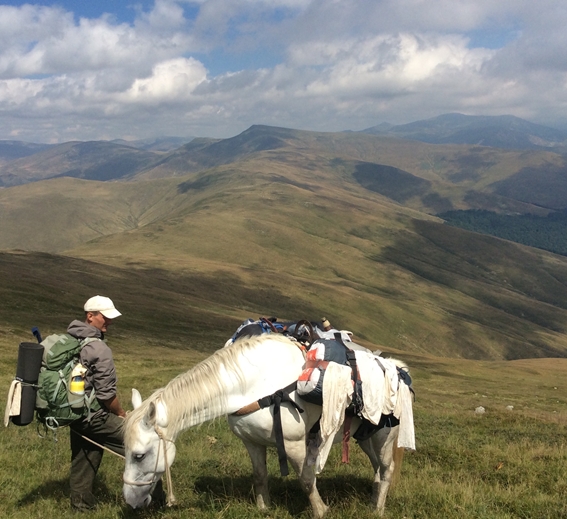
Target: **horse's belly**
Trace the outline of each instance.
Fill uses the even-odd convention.
[[[240,439],[251,441],[258,444],[269,446],[275,445],[274,421],[273,414],[273,408],[267,408],[242,416],[229,415],[228,422],[231,429]],[[316,419],[312,421],[308,408],[301,414],[296,410],[283,404],[281,408],[282,430],[285,440],[290,441],[300,441],[304,440],[310,428]]]

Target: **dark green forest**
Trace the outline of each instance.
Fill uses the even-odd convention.
[[[567,255],[567,211],[554,212],[545,217],[530,215],[510,215],[500,214],[484,210],[462,210],[460,211],[450,211],[438,214],[447,224],[471,231],[487,234],[562,255]]]

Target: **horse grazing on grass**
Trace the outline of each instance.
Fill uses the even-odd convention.
[[[270,505],[266,459],[266,447],[276,445],[274,430],[274,406],[266,407],[247,414],[235,415],[238,410],[297,381],[305,362],[304,353],[297,343],[285,337],[268,334],[239,340],[230,346],[219,350],[187,372],[178,376],[143,402],[139,393],[134,389],[132,398],[134,409],[127,417],[125,423],[125,447],[126,453],[123,494],[126,502],[134,508],[142,508],[150,503],[153,489],[164,473],[169,476],[169,469],[175,457],[175,441],[180,432],[190,427],[227,414],[230,428],[243,441],[252,461],[254,487],[257,506],[263,509]],[[315,517],[321,518],[328,508],[317,491],[315,467],[308,459],[308,445],[309,432],[321,416],[322,408],[300,399],[294,392],[290,393],[291,402],[282,402],[280,412],[286,454],[308,497]],[[360,442],[360,446],[368,456],[374,469],[373,500],[377,512],[381,515],[396,463],[393,455],[404,451],[396,448],[399,426],[381,429],[367,440]],[[354,416],[350,431],[355,432],[361,421]],[[293,402],[303,409],[301,413]],[[167,485],[171,493],[171,480]]]

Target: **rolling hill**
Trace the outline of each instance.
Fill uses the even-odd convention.
[[[0,167],[0,187],[9,187],[51,178],[64,177],[70,177],[104,181],[120,179],[132,175],[158,158],[159,154],[104,141],[94,141],[92,142],[71,142],[49,147],[38,152],[9,162]]]
[[[51,145],[45,144],[29,143],[20,141],[6,140],[2,140],[0,143],[0,165],[8,162],[14,160],[32,155],[51,147]]]
[[[83,143],[75,142],[53,146],[28,156],[0,164],[0,186],[8,187],[52,178],[69,177],[103,181],[152,179],[178,177],[244,161],[255,161],[260,170],[284,163],[292,167],[333,170],[336,176],[352,176],[367,187],[409,207],[432,214],[460,209],[481,209],[507,213],[530,213],[546,216],[549,212],[565,209],[567,197],[567,165],[565,157],[555,152],[539,150],[509,150],[477,145],[429,144],[388,136],[349,132],[339,133],[310,132],[256,125],[230,139],[194,139],[187,144],[168,152],[151,151],[104,141]],[[435,133],[442,124],[427,122],[426,131],[420,122],[411,123],[421,130]],[[408,197],[409,184],[422,187]],[[519,120],[521,128],[527,124],[531,128],[536,125]],[[163,141],[170,147],[174,141],[169,137]],[[449,125],[449,131],[454,131],[454,125]],[[407,137],[402,131],[399,136]]]
[[[319,133],[261,126],[253,126],[238,136],[209,144],[191,143],[163,157],[131,178],[136,179],[165,178],[188,172],[197,172],[242,161],[253,162],[256,169],[263,170],[282,165],[315,171],[324,170],[332,172],[332,178],[352,179],[370,189],[412,208],[432,214],[453,209],[484,209],[503,212],[544,214],[567,207],[567,162],[565,157],[552,152],[507,150],[465,145],[431,145],[390,138],[348,133]]]
[[[492,206],[507,210],[549,213],[550,208],[493,192],[495,183],[508,179],[528,165],[535,170],[553,161],[561,168],[562,156],[542,151],[523,152],[450,145],[439,146],[353,133],[323,134],[257,126],[230,140],[192,142],[120,182],[98,182],[69,178],[58,178],[0,190],[0,248],[47,252],[58,256],[6,252],[0,260],[9,264],[4,275],[16,280],[13,290],[5,299],[14,303],[27,291],[25,278],[18,281],[18,262],[37,263],[36,285],[51,284],[44,261],[81,275],[71,277],[82,295],[102,285],[112,297],[114,288],[99,275],[90,281],[90,273],[108,271],[109,279],[120,279],[121,305],[133,304],[138,290],[155,302],[152,320],[162,320],[178,330],[184,312],[210,323],[226,315],[224,330],[235,327],[241,319],[269,314],[285,318],[329,318],[338,326],[354,330],[357,337],[384,349],[475,359],[502,359],[567,356],[567,259],[545,252],[447,226],[432,214],[436,207]],[[189,295],[198,287],[197,299]]]
[[[137,148],[143,150],[155,152],[167,152],[172,151],[188,143],[194,139],[193,137],[178,137],[166,136],[166,137],[135,140],[129,140],[117,139],[110,141],[112,143]]]
[[[335,326],[352,330],[358,343],[408,362],[414,384],[417,452],[405,457],[402,482],[390,495],[386,515],[433,517],[563,517],[566,505],[556,497],[565,489],[565,431],[567,403],[563,395],[567,356],[567,257],[445,225],[435,214],[444,208],[489,208],[505,214],[521,213],[547,216],[565,206],[562,156],[542,150],[523,151],[454,144],[435,145],[389,137],[347,133],[325,134],[256,126],[231,140],[196,139],[172,152],[141,155],[133,147],[103,145],[97,153],[78,154],[73,143],[48,159],[50,178],[41,180],[42,160],[26,161],[30,182],[0,189],[0,380],[6,389],[15,374],[18,343],[33,340],[30,328],[37,325],[43,334],[60,333],[73,318],[81,318],[82,303],[96,293],[110,296],[123,314],[108,333],[119,375],[119,398],[129,410],[130,389],[136,386],[145,396],[220,348],[244,318],[272,315],[284,319],[328,317]],[[192,516],[266,517],[251,504],[249,463],[244,449],[221,419],[180,435],[174,477],[179,506],[158,513],[174,517],[184,510]],[[67,429],[60,430],[59,443],[45,442],[33,427],[7,428],[2,436],[2,462],[14,477],[7,478],[1,507],[6,517],[60,517],[68,505]],[[322,493],[338,516],[372,517],[367,501],[373,489],[366,460],[361,461],[359,449],[351,449],[351,463],[345,467],[337,450],[319,481]],[[276,455],[267,455],[275,496],[271,516],[305,515],[306,501],[295,478],[279,478]],[[121,493],[123,461],[108,456],[100,473],[100,517],[124,515]],[[473,411],[482,404],[485,414]]]

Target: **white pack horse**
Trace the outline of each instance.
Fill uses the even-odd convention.
[[[178,376],[143,402],[139,393],[133,389],[133,410],[125,420],[125,463],[123,492],[126,503],[135,508],[146,507],[150,502],[153,489],[164,473],[169,476],[169,469],[175,458],[175,441],[180,432],[190,427],[227,414],[230,428],[244,443],[252,460],[254,488],[257,506],[263,509],[270,505],[266,459],[266,448],[275,445],[273,405],[239,417],[233,413],[265,396],[272,394],[297,380],[304,366],[304,354],[296,342],[273,333],[239,340],[229,347],[221,349],[187,372]],[[321,407],[305,402],[292,392],[291,397],[305,412],[300,413],[292,404],[281,403],[281,417],[285,448],[289,460],[308,496],[315,517],[321,518],[328,508],[319,495],[313,463],[308,463],[307,440],[311,429],[321,415]],[[394,455],[404,451],[395,448],[399,430],[397,426],[382,429],[360,445],[371,461],[374,470],[373,501],[378,515],[383,513],[387,493],[394,474]],[[360,420],[354,417],[351,430],[353,434],[360,424]],[[171,492],[171,480],[167,485]],[[170,504],[174,499],[170,493]]]

